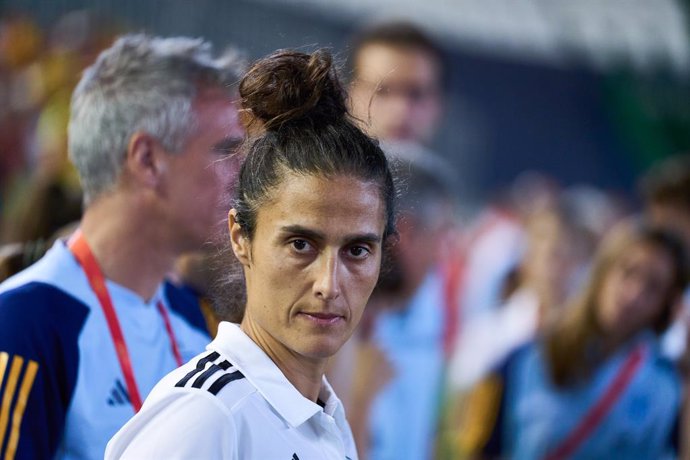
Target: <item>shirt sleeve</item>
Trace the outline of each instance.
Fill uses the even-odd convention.
[[[106,449],[105,460],[135,460],[144,458],[152,460],[167,460],[199,458],[211,460],[239,460],[238,436],[232,416],[229,411],[210,394],[194,393],[173,393],[144,408],[111,439]]]
[[[73,297],[54,287],[43,283],[30,283],[0,294],[0,457],[19,459],[54,458],[63,434],[66,416],[76,382],[79,357],[78,346],[78,337],[88,314],[88,308]]]

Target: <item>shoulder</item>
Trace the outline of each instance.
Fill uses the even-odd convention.
[[[34,317],[39,314],[62,317],[66,314],[79,313],[87,313],[89,308],[83,301],[73,296],[57,286],[40,281],[29,281],[0,291],[0,314],[27,315]]]
[[[539,341],[530,341],[518,347],[509,353],[494,369],[494,374],[498,376],[505,382],[511,379],[514,373],[524,368],[524,366],[535,366],[542,362],[542,349]]]
[[[146,400],[141,411],[122,428],[107,446],[106,458],[167,458],[171,456],[178,458],[237,458],[243,442],[238,434],[238,413],[251,412],[241,410],[256,391],[240,371],[216,351],[210,350],[199,355],[183,366],[170,373],[157,384]]]
[[[142,409],[109,441],[105,455],[106,459],[156,459],[179,458],[229,459],[238,459],[238,437],[233,417],[222,404],[209,393],[184,391],[178,388],[163,390],[158,386],[147,400]]]
[[[460,394],[452,399],[444,423],[447,428],[442,439],[444,448],[456,456],[464,458],[472,458],[476,456],[487,456],[491,458],[495,455],[500,455],[502,451],[502,429],[504,413],[504,382],[502,377],[498,372],[487,376],[468,391]]]
[[[673,388],[678,394],[682,385],[683,377],[679,368],[678,363],[674,361],[667,356],[663,352],[657,343],[652,343],[647,349],[646,357],[647,365],[645,367],[648,378],[653,378],[659,387],[663,381],[669,388]]]
[[[57,241],[38,261],[16,274],[12,276],[0,284],[0,293],[10,290],[33,281],[40,281],[47,284],[62,285],[69,284],[74,278],[74,272],[82,272],[76,260],[63,242]]]
[[[253,410],[243,411],[245,403],[255,391],[240,372],[217,352],[208,351],[199,355],[183,366],[170,373],[157,384],[146,399],[142,409],[109,441],[105,459],[172,458],[187,458],[232,459],[241,458],[238,453],[247,440],[240,436],[241,419]]]
[[[155,389],[165,393],[172,392],[181,392],[196,395],[201,395],[205,398],[211,397],[228,410],[235,412],[240,409],[243,402],[251,395],[257,392],[256,388],[248,381],[243,373],[229,360],[216,351],[210,350],[199,355],[183,366],[167,376]]]
[[[493,372],[475,387],[470,393],[466,405],[466,413],[459,443],[463,452],[479,453],[490,458],[498,458],[505,454],[506,445],[504,441],[508,406],[513,398],[513,393],[517,382],[521,379],[520,375],[526,372],[535,365],[535,360],[539,359],[539,350],[538,343],[533,341],[525,344],[512,351],[500,364],[495,367]]]
[[[90,301],[95,298],[82,270],[68,249],[63,242],[58,241],[41,259],[26,269],[4,281],[0,286],[0,310],[10,309],[14,305],[15,311],[24,309],[24,313],[31,316],[40,321],[38,314],[63,318],[73,313],[86,314],[91,307]]]
[[[0,343],[15,340],[50,340],[54,334],[63,335],[75,335],[79,333],[89,313],[90,309],[83,302],[54,286],[40,282],[31,282],[3,291],[0,295]]]

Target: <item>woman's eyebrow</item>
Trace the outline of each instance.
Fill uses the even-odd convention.
[[[318,241],[326,240],[325,236],[322,232],[299,225],[288,225],[280,228],[281,232],[301,235]],[[343,239],[347,243],[359,242],[373,244],[380,243],[382,236],[372,232],[367,232],[365,233],[348,235]]]
[[[321,240],[325,239],[325,235],[321,232],[299,225],[288,225],[280,228],[280,231],[283,233],[297,234],[309,238],[316,240]]]

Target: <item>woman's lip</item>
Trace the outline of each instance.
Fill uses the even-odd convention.
[[[335,323],[343,319],[343,316],[335,314],[330,313],[310,312],[301,312],[300,314],[305,316],[310,320],[320,325],[330,325]]]

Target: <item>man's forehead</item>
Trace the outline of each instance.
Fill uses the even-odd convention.
[[[383,69],[393,65],[411,67],[409,66],[425,67],[440,76],[441,71],[441,66],[437,57],[428,50],[421,47],[413,46],[402,46],[375,42],[366,45],[359,50],[356,57],[354,70],[358,75],[364,72],[370,72],[374,69]]]
[[[233,106],[236,112],[239,108],[239,92],[235,89],[230,89],[213,85],[205,85],[198,88],[193,101],[193,105],[203,105],[216,102],[224,103]]]
[[[226,137],[235,139],[244,137],[245,131],[240,119],[238,98],[234,96],[231,92],[211,88],[197,94],[193,102],[193,108],[199,116],[206,117],[212,116],[216,123],[221,123],[227,128]]]

